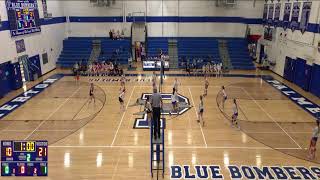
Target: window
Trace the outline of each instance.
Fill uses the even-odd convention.
[[[44,65],[48,63],[48,57],[47,53],[43,53],[45,54],[42,54],[42,58],[43,62]]]

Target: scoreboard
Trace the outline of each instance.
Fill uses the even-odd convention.
[[[1,176],[48,176],[48,141],[1,141]]]
[[[6,6],[8,15],[8,19],[11,33],[11,36],[18,36],[32,33],[41,32],[40,23],[39,13],[38,9],[37,0],[6,0]]]

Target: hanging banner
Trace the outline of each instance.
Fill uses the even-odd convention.
[[[284,29],[285,31],[289,26],[289,21],[291,10],[291,3],[285,3],[284,9],[283,22],[282,26]]]
[[[303,4],[301,17],[300,24],[300,28],[299,28],[303,34],[308,28],[309,20],[311,9],[312,2],[304,2]]]
[[[300,2],[294,2],[293,4],[292,13],[290,27],[292,31],[294,31],[298,29],[299,27],[299,16],[301,4]]]
[[[273,20],[274,8],[274,4],[269,4],[268,15],[268,20],[267,21],[269,26],[273,24]]]
[[[263,25],[266,25],[267,21],[268,7],[268,5],[266,4],[264,4],[263,18]]]
[[[281,7],[281,3],[276,3],[275,6],[274,16],[273,25],[274,27],[278,27],[279,26],[280,14]]]

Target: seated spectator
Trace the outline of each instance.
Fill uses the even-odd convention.
[[[116,34],[114,29],[112,29],[112,39],[115,40],[116,38]]]
[[[110,28],[109,34],[109,38],[112,39],[113,39],[113,34]]]
[[[116,37],[117,40],[121,39],[120,38],[120,32],[121,31],[117,30]]]
[[[120,34],[121,39],[124,39],[125,37],[124,30],[122,28],[121,32],[121,36]]]

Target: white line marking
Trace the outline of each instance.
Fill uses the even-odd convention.
[[[300,148],[285,148],[281,147],[277,148],[265,147],[259,147],[251,146],[253,147],[247,146],[206,146],[208,147],[200,146],[166,146],[167,149],[246,149],[251,150],[249,149],[266,150],[278,149],[285,150],[300,150]],[[56,145],[58,146],[52,145],[48,146],[51,148],[123,148],[127,149],[129,148],[144,149],[148,149],[151,147],[149,146],[130,146],[126,145],[120,146],[112,146],[108,145],[104,146],[80,146],[82,145],[76,146],[62,146]]]
[[[301,150],[303,148],[288,134],[280,125],[277,121],[275,121],[273,117],[259,104],[244,88],[241,88],[257,105],[270,119],[272,119],[275,124],[289,137]]]
[[[47,129],[49,130],[36,130],[39,132],[72,132],[77,130],[53,130],[55,129],[51,130]],[[28,132],[32,130],[30,130],[2,130],[5,132]]]
[[[121,150],[119,154],[118,152],[119,156],[118,154],[118,159],[115,167],[114,168],[113,172],[112,179],[113,180],[115,175],[120,161],[121,155]]]
[[[79,87],[75,92],[62,103],[60,104],[56,110],[51,113],[50,114],[47,118],[40,123],[33,131],[29,134],[28,135],[25,139],[24,137],[24,140],[28,139],[34,132],[38,130],[45,121],[50,119],[52,116],[54,114],[67,102],[69,101],[71,97],[75,95],[80,89],[82,87]]]
[[[136,87],[137,86],[134,86],[129,98],[126,106],[125,113],[124,111],[122,116],[116,132],[112,142],[111,145],[112,147],[114,143],[117,136],[119,130],[121,126],[123,119],[128,108],[128,106],[134,91]]]
[[[265,133],[266,134],[280,134],[284,132],[265,132],[261,131],[257,132],[253,131],[252,132],[248,131],[242,131],[245,133],[261,134]],[[288,130],[288,133],[295,134],[312,134],[311,130],[310,132],[289,132]]]
[[[197,118],[197,115],[198,117],[195,104],[193,98],[190,88],[189,86],[188,88],[191,98],[195,112]],[[204,133],[203,132],[201,124],[199,122],[199,126],[203,137],[204,142],[206,147],[208,147],[207,144]]]

